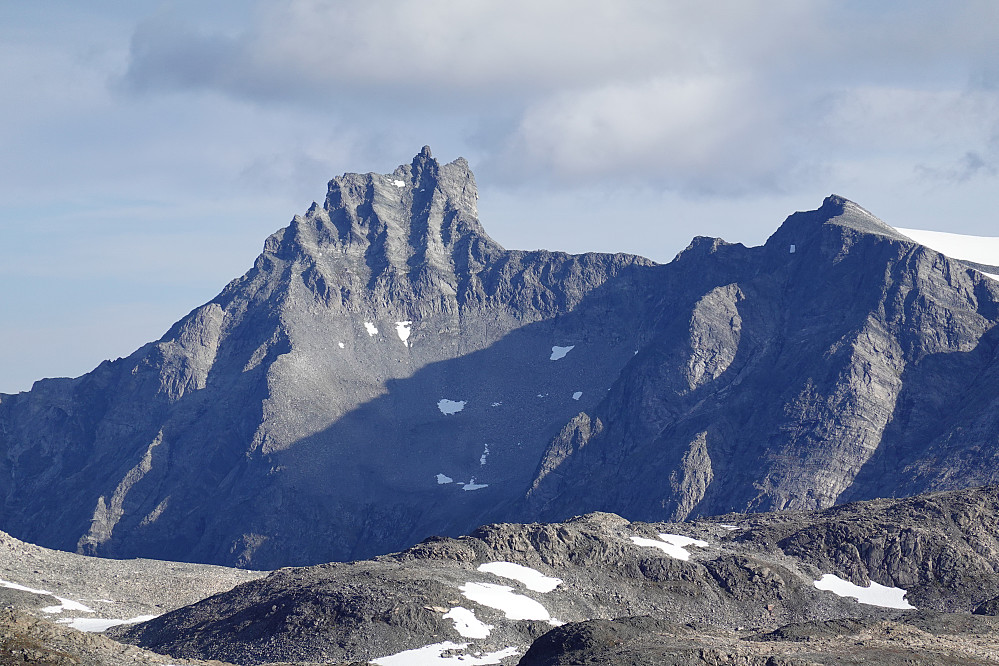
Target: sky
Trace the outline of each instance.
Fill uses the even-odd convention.
[[[41,377],[76,376],[161,337],[173,323],[250,268],[267,236],[325,197],[327,181],[343,172],[390,172],[429,144],[441,162],[467,157],[479,182],[479,218],[490,235],[506,248],[637,253],[666,263],[698,234],[758,245],[793,211],[814,209],[831,192],[850,198],[893,226],[995,236],[999,229],[999,1],[701,0],[365,0],[174,1],[50,0],[0,3],[0,304],[0,392],[21,392]]]

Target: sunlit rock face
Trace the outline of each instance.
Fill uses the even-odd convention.
[[[897,495],[997,481],[997,373],[992,330],[999,316],[997,281],[910,240],[850,201],[830,196],[818,210],[792,215],[763,247],[749,248],[702,237],[666,266],[628,255],[507,251],[488,237],[477,219],[475,181],[464,159],[441,165],[427,149],[390,174],[346,174],[331,181],[327,198],[269,238],[252,269],[172,327],[163,338],[79,378],[42,380],[27,393],[0,397],[0,528],[42,545],[113,557],[150,557],[264,568],[364,557],[403,548],[433,534],[460,534],[491,520],[561,519],[591,510],[608,510],[636,519],[665,520],[736,510],[825,507],[849,499]]]

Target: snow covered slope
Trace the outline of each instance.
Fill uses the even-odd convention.
[[[953,258],[968,261],[987,266],[999,266],[999,237],[989,237],[957,234],[946,232],[898,228],[899,232],[919,243]],[[999,274],[993,273],[985,273],[991,277],[999,280]]]

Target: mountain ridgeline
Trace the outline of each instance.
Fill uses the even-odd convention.
[[[509,251],[490,239],[477,220],[475,180],[463,158],[442,166],[427,149],[391,174],[347,174],[331,181],[326,199],[270,237],[252,269],[173,326],[162,339],[76,379],[42,379],[29,392],[0,396],[0,529],[39,545],[112,557],[145,557],[266,568],[360,558],[403,548],[433,534],[461,535],[485,522],[559,520],[590,511],[611,511],[633,520],[669,521],[733,511],[824,508],[846,501],[976,486],[999,481],[999,283],[967,265],[913,242],[850,201],[832,195],[818,210],[791,215],[763,246],[751,248],[700,237],[667,265],[628,255]]]

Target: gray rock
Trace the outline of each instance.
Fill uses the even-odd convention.
[[[736,515],[684,524],[636,524],[611,514],[591,514],[558,524],[493,524],[460,538],[434,537],[400,553],[359,562],[282,570],[140,625],[112,629],[113,634],[140,646],[180,657],[221,659],[253,665],[278,660],[323,661],[375,659],[443,642],[470,643],[469,653],[529,648],[521,663],[719,663],[829,663],[850,654],[858,640],[871,642],[861,653],[877,663],[906,663],[903,659],[921,659],[927,645],[947,663],[959,663],[961,654],[973,663],[991,663],[981,655],[997,654],[997,621],[970,613],[997,593],[999,546],[980,537],[991,531],[999,509],[999,487],[942,493],[903,500],[876,500],[823,511]],[[918,610],[880,608],[816,589],[814,582],[829,572],[864,586],[872,582],[908,589],[906,597]],[[541,605],[550,617],[568,623],[554,630],[542,617],[520,621],[465,595],[469,585],[503,585]],[[497,561],[520,564],[562,582],[545,593],[478,567]],[[492,628],[486,638],[464,638],[446,615],[455,607],[463,607]],[[677,559],[654,547],[663,533],[694,536],[708,545],[686,547],[690,560]],[[922,551],[886,549],[876,554],[870,544],[891,544],[918,524],[918,538],[929,545]],[[857,561],[839,556],[842,552],[869,554]],[[980,522],[965,520],[972,511],[983,518]],[[901,581],[899,571],[913,574]]]
[[[700,237],[667,266],[626,255],[504,251],[477,222],[475,181],[464,159],[441,165],[425,150],[391,174],[346,174],[331,181],[326,199],[270,237],[252,269],[172,327],[162,339],[76,379],[42,379],[27,393],[0,396],[1,529],[40,545],[111,557],[149,557],[263,568],[353,559],[401,549],[434,534],[459,535],[489,521],[561,520],[588,511],[612,511],[634,520],[663,521],[734,511],[822,508],[852,500],[966,487],[999,481],[999,371],[995,327],[999,317],[999,286],[970,267],[915,244],[852,202],[833,195],[816,211],[794,214],[758,249]]]

